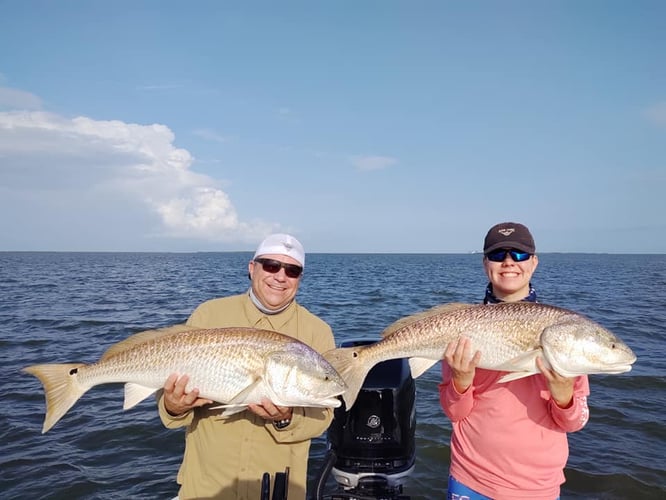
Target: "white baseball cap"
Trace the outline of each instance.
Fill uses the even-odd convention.
[[[271,254],[291,256],[294,259],[303,267],[305,262],[305,253],[302,244],[294,237],[288,234],[277,233],[270,235],[263,240],[258,247],[254,255],[253,259],[263,255]]]

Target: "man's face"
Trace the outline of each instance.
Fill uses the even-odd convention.
[[[264,270],[264,267],[270,268],[272,263],[265,266],[260,263],[253,260],[249,264],[248,270],[251,278],[253,292],[256,297],[267,309],[274,310],[280,309],[292,301],[297,293],[301,277],[292,278],[288,276],[283,266],[275,273]],[[259,258],[277,262],[301,267],[299,263],[293,257],[277,254],[260,255]]]

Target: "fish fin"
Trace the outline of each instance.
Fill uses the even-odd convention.
[[[248,401],[256,400],[257,399],[250,394],[263,382],[263,378],[257,378],[256,380],[234,396],[229,402],[209,407],[210,410],[225,409],[220,416],[226,417],[242,411],[246,409],[248,405]]]
[[[263,378],[257,377],[254,381],[245,388],[238,393],[229,401],[224,405],[222,405],[219,407],[230,406],[247,405],[247,402],[257,401],[260,399],[252,396],[252,392],[254,392],[263,382]]]
[[[426,358],[420,358],[414,357],[409,359],[409,364],[411,372],[412,377],[415,379],[419,377],[439,361]]]
[[[247,408],[248,404],[234,405],[221,404],[221,405],[207,407],[208,410],[212,410],[225,409],[218,417],[225,418],[235,414],[243,411]]]
[[[254,382],[234,396],[228,403],[216,405],[208,408],[212,410],[219,409],[224,409],[220,416],[225,418],[245,410],[248,405],[248,401],[251,401],[257,398],[252,396],[252,393],[264,380],[258,377]]]
[[[352,407],[356,399],[364,381],[369,371],[374,365],[368,365],[363,363],[362,358],[363,346],[354,346],[356,347],[335,348],[323,353],[323,357],[330,363],[346,383],[347,389],[342,396],[344,400],[347,412]]]
[[[158,389],[144,386],[136,383],[129,382],[124,385],[124,400],[123,409],[126,410],[132,408],[145,399],[155,393]]]
[[[536,372],[530,371],[522,371],[520,372],[510,372],[503,376],[498,380],[498,383],[504,383],[515,380],[531,376],[536,374]]]
[[[448,303],[446,304],[438,305],[429,309],[402,318],[389,325],[381,334],[382,337],[386,337],[391,335],[396,331],[414,322],[444,313],[450,312],[476,306],[472,304],[460,303]]]
[[[543,355],[541,347],[523,353],[500,365],[491,368],[494,370],[511,372],[499,378],[499,382],[502,383],[530,376],[539,373],[539,371],[536,365],[536,358]]]
[[[242,405],[244,406],[240,406],[228,407],[222,412],[220,416],[223,418],[227,418],[228,417],[246,410],[247,406],[248,405]]]
[[[101,357],[99,361],[104,361],[113,356],[130,349],[138,345],[170,335],[188,331],[198,330],[199,328],[184,324],[177,324],[168,327],[143,331],[135,334],[109,347],[105,353]]]
[[[541,348],[536,348],[525,352],[499,365],[491,367],[491,369],[500,371],[523,372],[538,373],[539,371],[536,365],[536,357],[543,356],[543,352]]]
[[[53,427],[90,387],[80,385],[77,378],[77,369],[87,365],[80,363],[74,364],[43,364],[26,367],[22,371],[38,378],[44,387],[46,403],[46,413],[42,433],[45,433]]]

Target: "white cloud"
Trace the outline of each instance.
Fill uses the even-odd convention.
[[[0,87],[0,110],[5,109],[19,109],[34,110],[41,109],[42,105],[42,102],[40,98],[28,92],[16,89],[5,87]]]
[[[353,165],[360,170],[368,171],[371,170],[380,170],[398,163],[397,159],[391,157],[381,156],[356,156],[351,159]]]
[[[101,198],[118,200],[118,212],[142,207],[159,221],[160,227],[143,228],[144,234],[193,239],[205,241],[254,242],[273,229],[274,225],[262,221],[242,222],[228,194],[219,189],[216,179],[192,171],[194,159],[187,150],[175,147],[173,131],[161,124],[146,125],[132,124],[119,121],[99,121],[84,117],[69,118],[45,112],[14,111],[0,113],[0,186],[12,191],[15,203],[23,199],[28,205],[36,192],[47,193],[50,199],[61,197],[65,205],[79,199],[94,203],[91,193],[99,193]],[[80,206],[81,212],[94,211],[94,207]],[[136,215],[136,219],[147,220],[146,213]],[[91,229],[100,224],[95,221],[91,221]]]
[[[645,116],[651,121],[659,125],[666,125],[666,101],[662,101],[655,104],[649,107],[645,111]]]

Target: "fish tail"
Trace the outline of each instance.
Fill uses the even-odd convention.
[[[22,371],[38,378],[44,387],[46,402],[46,413],[42,431],[44,433],[51,429],[90,387],[82,386],[77,379],[77,369],[86,365],[78,362],[78,364],[43,364],[26,367]]]
[[[335,348],[323,354],[324,358],[331,364],[346,383],[347,389],[343,395],[346,408],[348,411],[354,403],[365,379],[374,364],[364,362],[362,354],[364,347],[358,346],[356,347]]]

